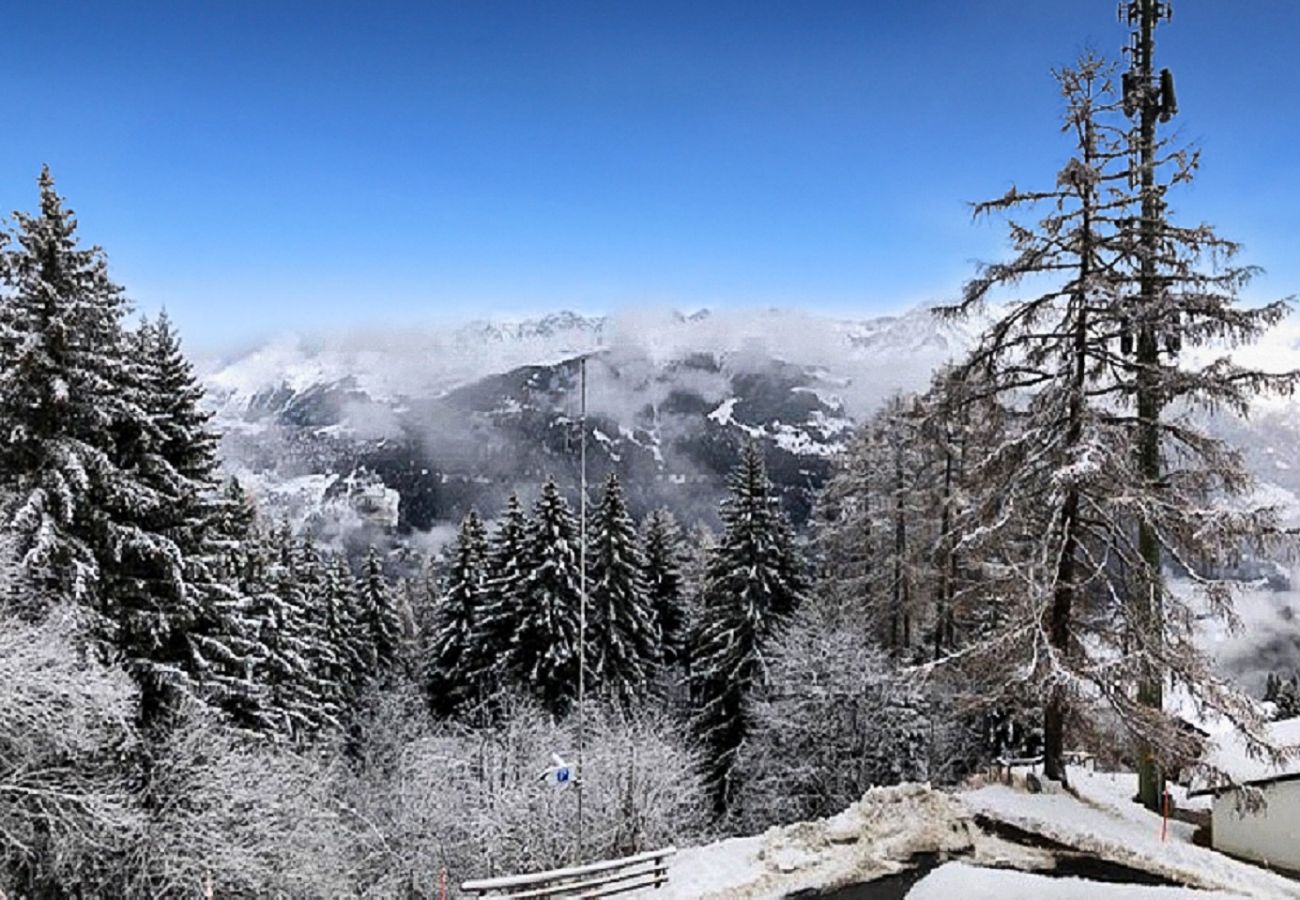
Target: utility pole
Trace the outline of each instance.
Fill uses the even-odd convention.
[[[1119,9],[1134,31],[1129,49],[1131,69],[1123,77],[1125,114],[1138,120],[1132,151],[1138,166],[1141,212],[1137,250],[1139,258],[1139,294],[1136,312],[1136,403],[1139,422],[1138,447],[1139,468],[1143,478],[1154,485],[1161,478],[1159,422],[1163,404],[1159,386],[1160,338],[1152,323],[1152,310],[1161,300],[1157,261],[1165,205],[1156,184],[1157,126],[1177,113],[1172,74],[1167,68],[1157,78],[1154,65],[1155,29],[1159,21],[1172,19],[1172,3],[1167,0],[1131,0]],[[1148,654],[1158,653],[1163,634],[1163,603],[1159,578],[1162,553],[1153,525],[1143,522],[1139,524],[1138,544],[1147,572],[1146,583],[1136,586],[1137,622],[1141,632],[1138,641],[1148,644]],[[1158,810],[1163,790],[1163,774],[1154,761],[1153,747],[1139,746],[1139,801],[1149,809]],[[1139,678],[1137,702],[1157,710],[1163,707],[1163,670],[1153,662]]]
[[[580,481],[579,562],[580,608],[579,631],[578,736],[576,781],[577,795],[577,864],[581,865],[584,860],[584,817],[583,798],[585,785],[584,760],[585,738],[585,670],[587,595],[587,465],[586,458],[587,378],[587,361],[584,355],[579,361],[580,383]]]

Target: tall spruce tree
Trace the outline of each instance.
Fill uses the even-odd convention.
[[[659,658],[654,612],[651,607],[644,577],[645,564],[638,547],[635,526],[629,514],[617,476],[611,473],[607,479],[602,501],[595,511],[591,525],[591,549],[589,553],[589,607],[587,637],[593,678],[604,695],[625,706],[630,706],[646,695]]]
[[[338,555],[327,565],[321,602],[322,630],[321,639],[326,651],[324,657],[325,669],[323,678],[345,718],[352,709],[368,672],[369,643],[359,623],[360,605],[356,582],[344,558]]]
[[[160,383],[159,328],[147,325],[133,335],[122,328],[126,302],[123,290],[109,279],[103,250],[78,247],[75,218],[64,207],[47,168],[40,174],[40,213],[16,214],[18,245],[4,253],[5,290],[0,315],[0,465],[11,502],[4,519],[21,555],[26,594],[39,606],[61,600],[79,601],[93,618],[93,629],[103,650],[123,659],[141,687],[140,717],[149,726],[165,711],[169,695],[193,692],[205,666],[193,656],[189,635],[197,631],[204,612],[202,591],[191,589],[189,580],[204,581],[197,556],[206,528],[197,500],[209,486],[201,469],[212,455],[201,434],[176,430],[177,410],[193,403],[192,395],[180,396],[167,408],[165,392],[179,385]],[[191,472],[180,464],[184,442],[195,442],[199,468]]]
[[[533,509],[527,532],[527,558],[520,582],[517,627],[512,640],[511,665],[515,677],[520,684],[534,691],[549,711],[558,716],[566,713],[577,694],[579,671],[579,635],[580,595],[578,527],[570,507],[553,480],[547,480]]]
[[[644,580],[659,644],[659,652],[664,666],[675,666],[683,661],[686,639],[687,621],[681,558],[681,537],[676,523],[668,509],[659,509],[651,512],[643,522],[641,538]]]
[[[4,248],[5,291],[0,311],[0,475],[11,501],[3,513],[6,527],[15,539],[27,596],[39,605],[75,599],[109,620],[99,588],[102,564],[125,539],[109,508],[132,485],[114,459],[115,431],[122,423],[141,419],[131,405],[136,397],[122,390],[128,383],[121,319],[127,307],[123,289],[110,280],[103,250],[79,247],[76,219],[57,193],[47,167],[40,173],[40,212],[34,215],[15,212],[16,240]],[[147,495],[141,498],[149,508],[157,504]]]
[[[375,679],[383,681],[393,673],[400,659],[402,644],[401,624],[393,598],[391,588],[384,573],[382,563],[376,549],[372,545],[368,552],[360,583],[360,624],[367,641],[369,671]]]
[[[482,658],[483,613],[487,592],[487,532],[476,511],[471,510],[461,522],[448,571],[446,592],[434,618],[429,648],[427,672],[430,703],[436,715],[447,716],[459,709],[485,700],[487,674],[491,669],[491,660]]]
[[[766,684],[765,650],[774,630],[798,607],[806,592],[804,569],[789,524],[774,494],[758,449],[749,444],[730,480],[730,493],[720,510],[725,532],[710,558],[702,600],[701,619],[693,636],[692,696],[697,710],[694,728],[707,751],[707,772],[716,814],[724,815],[736,794],[735,765],[737,752],[750,728],[747,702],[752,692]]]
[[[516,641],[523,619],[523,584],[528,565],[530,523],[518,496],[512,493],[490,542],[487,555],[487,580],[484,587],[483,607],[477,628],[478,659],[483,670],[475,675],[491,694],[508,674],[519,671],[521,667],[516,664]]]
[[[182,639],[173,641],[175,656],[166,655],[167,644],[143,648],[151,665],[181,668],[206,698],[224,707],[231,698],[246,698],[253,690],[251,679],[256,653],[256,623],[250,620],[228,566],[229,549],[247,534],[253,512],[246,498],[221,496],[218,484],[218,433],[210,427],[211,414],[202,408],[204,392],[180,346],[179,338],[165,313],[154,322],[140,326],[141,405],[149,419],[154,440],[152,463],[140,474],[166,498],[157,525],[174,542],[184,561],[185,595],[179,618],[175,609],[168,610],[169,633]]]

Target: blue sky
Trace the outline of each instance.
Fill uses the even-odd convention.
[[[15,3],[1,33],[6,101],[0,139],[0,209],[33,207],[38,166],[48,161],[90,239],[107,247],[115,276],[147,311],[166,304],[194,348],[213,349],[270,332],[571,308],[596,312],[643,303],[678,306],[793,305],[861,317],[951,296],[977,259],[998,255],[1003,233],[993,224],[972,224],[964,203],[1052,179],[1068,148],[1056,129],[1060,103],[1049,72],[1088,46],[1116,52],[1126,38],[1112,0],[910,0],[906,2],[620,2],[361,2],[62,3]],[[1300,2],[1176,0],[1176,19],[1161,31],[1160,60],[1178,75],[1182,133],[1204,149],[1203,175],[1174,205],[1188,217],[1213,221],[1269,273],[1250,290],[1259,299],[1300,291],[1300,98],[1293,44],[1300,35]]]

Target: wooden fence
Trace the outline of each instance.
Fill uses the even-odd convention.
[[[537,898],[600,898],[643,888],[658,888],[668,882],[668,859],[677,851],[672,847],[618,859],[530,874],[462,882],[461,891],[486,900],[533,900]]]

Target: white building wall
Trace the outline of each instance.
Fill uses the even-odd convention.
[[[1237,792],[1231,791],[1216,796],[1213,807],[1213,845],[1216,850],[1300,873],[1300,779],[1267,785],[1261,788],[1268,807],[1257,813],[1238,814],[1236,807]]]

